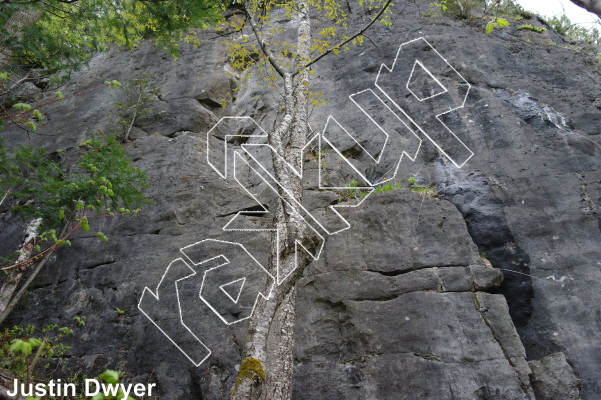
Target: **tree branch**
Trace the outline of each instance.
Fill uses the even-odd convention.
[[[285,77],[285,72],[283,68],[278,64],[273,53],[269,49],[257,29],[257,27],[251,12],[250,11],[248,5],[248,1],[244,1],[244,9],[248,17],[249,22],[252,30],[259,43],[260,46],[264,54],[270,63],[279,75],[283,78]]]
[[[332,47],[321,54],[312,60],[307,63],[292,74],[293,77],[297,75],[301,71],[309,67],[327,55],[336,50],[341,48],[368,30],[385,12],[389,6],[392,2],[392,0],[388,0],[378,14],[362,29],[352,36],[343,41],[337,45]]]
[[[601,0],[571,0],[571,2],[582,8],[583,8],[588,11],[595,14],[601,18]]]

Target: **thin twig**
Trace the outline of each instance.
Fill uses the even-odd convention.
[[[285,72],[277,62],[275,57],[261,36],[257,29],[256,24],[247,4],[249,2],[245,0],[244,4],[244,8],[248,16],[248,20],[250,24],[252,30],[259,43],[260,47],[270,63],[278,74],[283,78],[285,77]]]
[[[297,70],[293,74],[292,72],[292,77],[294,77],[301,71],[309,67],[327,55],[334,51],[343,47],[350,42],[368,30],[374,23],[380,19],[380,18],[385,12],[393,0],[388,0],[378,14],[363,28],[355,34],[343,41],[337,45],[332,47],[321,54]]]
[[[1,206],[8,196],[11,191],[11,188],[9,188],[6,192],[3,197],[0,201],[0,206]]]

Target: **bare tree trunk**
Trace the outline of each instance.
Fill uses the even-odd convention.
[[[266,383],[263,388],[261,399],[267,400],[274,399],[290,399],[293,387],[294,355],[295,331],[295,310],[296,290],[293,286],[278,308],[274,317],[269,335],[269,345],[273,350],[269,351],[266,365],[268,373]]]
[[[272,240],[270,269],[275,270],[279,254],[280,267],[284,271],[294,271],[285,281],[274,289],[269,300],[261,299],[257,305],[250,321],[245,347],[245,355],[235,384],[230,395],[232,400],[286,400],[291,398],[294,361],[294,339],[296,284],[309,261],[308,257],[295,258],[295,242],[301,240],[305,234],[305,226],[299,212],[291,207],[302,199],[302,178],[289,173],[288,169],[281,160],[274,156],[273,161],[276,177],[283,186],[292,192],[295,201],[279,202],[275,217],[275,226],[283,241],[283,248],[277,248],[277,242]],[[295,77],[289,73],[284,73],[285,105],[285,114],[278,128],[269,135],[269,143],[294,169],[302,170],[303,158],[303,148],[306,144],[308,133],[308,95],[309,75],[307,70],[301,70]],[[309,61],[310,54],[311,32],[308,5],[303,1],[297,1],[299,21],[297,32],[297,65],[300,67]],[[280,188],[280,195],[285,199],[291,198],[289,194]]]
[[[366,31],[381,18],[393,1],[387,0],[375,17],[360,31],[311,59],[311,28],[308,1],[296,0],[294,9],[298,18],[296,49],[297,54],[294,72],[288,72],[279,63],[258,29],[258,25],[254,20],[249,0],[244,1],[250,25],[267,60],[284,81],[285,114],[277,128],[267,136],[269,143],[285,161],[275,155],[272,159],[276,179],[285,190],[278,186],[280,198],[275,215],[275,227],[280,236],[282,248],[278,248],[276,239],[272,240],[270,268],[274,273],[279,259],[279,268],[289,277],[273,289],[270,300],[260,298],[250,319],[244,350],[244,358],[230,396],[232,400],[289,400],[292,395],[294,360],[294,340],[296,285],[311,258],[305,252],[295,253],[295,242],[318,246],[307,235],[301,214],[295,209],[302,199],[303,183],[301,177],[290,172],[286,162],[300,173],[303,167],[303,149],[307,142],[309,129],[308,121],[309,67],[328,54],[335,53]]]
[[[9,274],[0,289],[0,314],[3,314],[12,300],[26,269],[25,267],[18,268]],[[41,223],[41,218],[36,218],[28,223],[25,230],[25,236],[20,247],[19,252],[20,253],[16,261],[17,264],[26,260],[31,256],[38,234],[38,229]]]

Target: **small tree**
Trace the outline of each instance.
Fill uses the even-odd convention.
[[[78,165],[73,172],[68,172],[59,164],[51,160],[44,149],[19,146],[11,158],[0,143],[0,192],[5,194],[3,200],[13,203],[11,208],[28,220],[25,238],[19,250],[11,257],[6,257],[1,270],[8,273],[0,289],[0,324],[6,319],[50,257],[59,247],[70,244],[69,237],[79,229],[90,233],[89,219],[112,216],[139,212],[135,208],[147,203],[140,188],[147,186],[145,173],[131,166],[123,148],[114,137],[107,137],[103,140],[95,137],[80,144]],[[101,232],[94,232],[99,240],[106,241],[107,237]],[[20,282],[26,277],[25,283]]]
[[[333,0],[320,1],[314,0],[263,1],[245,0],[243,4],[243,14],[237,23],[238,28],[245,26],[250,29],[255,40],[246,39],[241,43],[231,42],[230,46],[233,60],[243,60],[245,66],[256,66],[258,71],[280,86],[283,96],[282,115],[278,126],[268,134],[268,142],[282,158],[273,157],[274,175],[282,186],[277,188],[281,198],[276,206],[274,227],[283,239],[279,246],[273,239],[269,269],[273,272],[277,269],[275,254],[279,254],[280,269],[293,272],[280,285],[273,289],[270,300],[260,298],[249,323],[248,334],[244,347],[244,357],[238,376],[230,394],[232,399],[265,399],[282,400],[291,398],[292,386],[296,285],[310,259],[305,254],[295,258],[295,243],[312,241],[293,204],[300,204],[302,197],[302,178],[292,173],[286,163],[298,171],[302,170],[304,148],[309,137],[310,67],[330,53],[337,54],[352,45],[361,43],[363,34],[378,20],[390,24],[386,17],[391,0],[360,0],[359,6],[369,8],[375,16],[360,30],[352,32],[347,24],[350,10],[345,2]],[[298,21],[295,43],[278,42],[269,32],[278,31],[273,21],[276,13],[285,14],[289,19]],[[312,36],[312,24],[318,17],[327,22],[318,35]],[[272,325],[276,320],[279,325],[276,330]]]

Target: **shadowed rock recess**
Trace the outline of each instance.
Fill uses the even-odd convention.
[[[372,195],[359,207],[343,211],[352,228],[328,238],[320,258],[307,268],[298,286],[294,388],[293,399],[507,399],[599,399],[601,391],[601,189],[601,63],[593,57],[562,47],[563,39],[551,31],[539,33],[508,28],[490,34],[446,18],[419,17],[420,11],[412,4],[396,17],[392,28],[374,27],[364,45],[314,64],[313,87],[322,91],[327,104],[312,111],[311,127],[322,131],[329,114],[358,133],[372,122],[360,118],[348,95],[374,87],[380,64],[391,65],[401,43],[423,36],[471,84],[465,107],[447,116],[445,122],[475,154],[462,168],[455,167],[425,136],[417,160],[402,159],[398,181],[406,187],[409,176],[437,189],[439,198],[427,198],[406,188]],[[136,121],[126,148],[136,167],[146,169],[152,186],[145,191],[153,202],[139,216],[94,220],[95,227],[111,238],[107,244],[83,233],[73,240],[73,247],[60,249],[36,281],[30,295],[4,324],[68,324],[75,315],[87,315],[87,323],[71,346],[69,365],[93,375],[107,368],[123,370],[130,382],[157,382],[158,399],[224,399],[235,380],[246,326],[217,324],[214,315],[198,297],[198,286],[182,287],[182,317],[213,352],[209,359],[197,368],[137,309],[144,287],[155,289],[170,262],[181,256],[180,248],[208,238],[250,243],[249,250],[264,260],[269,257],[269,235],[244,232],[225,232],[221,229],[237,212],[247,210],[249,222],[262,224],[255,202],[231,179],[222,179],[206,162],[206,133],[223,116],[251,116],[267,131],[277,118],[279,95],[266,87],[244,86],[243,73],[229,66],[226,50],[219,40],[206,40],[197,49],[183,45],[179,62],[147,43],[131,51],[116,49],[95,56],[87,69],[75,74],[62,93],[76,93],[113,78],[123,83],[147,73],[162,93],[152,104],[152,112]],[[55,134],[49,147],[57,159],[67,162],[79,143],[109,126],[115,99],[110,91],[99,91],[46,106],[44,132]],[[318,160],[307,156],[305,202],[314,213],[339,201],[340,193],[317,190]],[[24,225],[9,211],[2,209],[0,243],[2,255],[14,251]],[[21,143],[48,147],[49,138],[8,129],[2,134],[9,149]],[[180,319],[175,299],[166,297],[162,319],[176,325]]]

